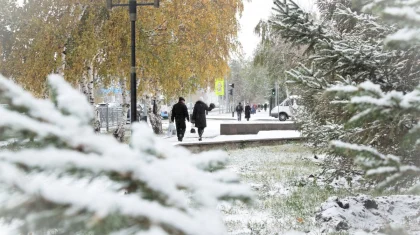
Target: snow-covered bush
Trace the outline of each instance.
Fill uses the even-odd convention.
[[[312,142],[324,149],[335,164],[327,164],[326,168],[342,166],[338,172],[353,172],[353,155],[363,155],[365,159],[363,166],[376,179],[384,182],[384,187],[401,183],[416,184],[418,180],[419,155],[418,132],[418,89],[420,78],[419,22],[420,16],[420,1],[372,1],[364,7],[357,1],[342,0],[338,1],[319,0],[322,14],[322,21],[317,20],[302,10],[291,0],[275,0],[276,13],[271,23],[275,33],[297,46],[308,46],[309,61],[304,61],[299,67],[288,72],[289,76],[301,85],[307,115],[301,122],[303,130]],[[324,148],[331,140],[338,140],[342,142],[333,142],[336,148]],[[368,14],[367,10],[374,13],[383,12],[385,17]]]
[[[0,76],[0,99],[7,103],[7,107],[0,107],[0,136],[2,141],[17,140],[15,150],[0,149],[0,218],[6,221],[18,221],[20,233],[35,233],[54,229],[59,234],[210,234],[218,235],[226,233],[223,222],[216,208],[218,201],[239,199],[246,201],[252,197],[249,188],[238,183],[238,178],[222,168],[227,156],[222,152],[210,152],[194,155],[186,150],[174,147],[156,138],[148,127],[139,124],[133,125],[133,131],[130,145],[121,144],[111,136],[95,134],[90,126],[90,122],[93,117],[92,107],[88,103],[83,95],[76,91],[59,76],[51,75],[48,80],[51,90],[52,101],[37,99],[12,82]]]

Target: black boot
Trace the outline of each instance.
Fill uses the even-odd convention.
[[[202,136],[204,131],[204,127],[202,130],[201,127],[198,131],[199,137],[199,141],[202,141]]]

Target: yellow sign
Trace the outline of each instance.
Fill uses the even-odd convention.
[[[223,96],[224,94],[224,80],[222,79],[216,79],[215,84],[215,92],[217,96]]]

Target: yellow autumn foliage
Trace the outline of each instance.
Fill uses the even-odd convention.
[[[127,8],[118,7],[108,11],[104,0],[27,0],[26,4],[11,13],[16,20],[9,26],[13,32],[12,44],[7,48],[0,46],[0,52],[3,58],[0,62],[0,71],[5,75],[13,78],[28,89],[39,95],[43,93],[46,75],[55,72],[62,72],[67,80],[75,83],[86,75],[88,67],[93,69],[96,76],[103,84],[122,76],[129,77],[130,61],[130,22]],[[136,48],[139,85],[138,90],[151,92],[160,89],[169,96],[203,87],[213,83],[214,79],[223,76],[227,73],[229,55],[238,49],[237,33],[239,25],[236,16],[242,12],[243,8],[242,0],[161,0],[160,8],[146,7],[138,7],[138,20],[136,24]],[[114,0],[114,2],[128,3],[128,0]],[[10,49],[10,53],[1,53]],[[14,0],[0,0],[11,2]],[[65,50],[65,56],[61,55]]]

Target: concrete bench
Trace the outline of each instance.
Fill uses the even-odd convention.
[[[270,138],[264,139],[238,140],[219,141],[209,142],[190,142],[192,143],[185,142],[181,142],[176,144],[176,146],[181,146],[189,150],[194,153],[198,153],[211,150],[221,150],[225,151],[230,150],[242,149],[250,147],[273,146],[277,146],[283,144],[297,143],[302,141],[302,137],[293,137],[289,138],[275,138],[277,139]]]
[[[254,134],[258,134],[259,131],[282,130],[297,130],[296,124],[292,122],[288,122],[284,123],[279,122],[277,123],[224,123],[220,124],[220,134],[223,135],[241,135]]]

